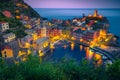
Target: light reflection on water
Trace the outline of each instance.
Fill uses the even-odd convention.
[[[80,45],[80,49],[82,52],[83,48],[83,47],[84,46]]]
[[[70,45],[72,52],[74,49],[74,43],[71,43]]]
[[[95,53],[88,49],[90,48],[86,47],[85,47],[81,45],[79,45],[72,43],[65,45],[67,44],[62,44],[61,42],[55,45],[55,49],[51,49],[51,50],[48,55],[47,58],[47,60],[52,61],[59,61],[64,58],[69,59],[74,59],[78,61],[81,61],[82,59],[93,60],[91,59],[96,58],[96,60],[100,60],[102,58],[98,55],[95,55]]]

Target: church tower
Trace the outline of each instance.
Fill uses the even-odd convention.
[[[46,27],[43,27],[41,30],[41,37],[47,37],[47,32]]]
[[[94,12],[94,15],[92,16],[97,17],[98,15],[98,11],[96,9]]]

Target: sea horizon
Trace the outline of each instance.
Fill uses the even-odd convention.
[[[120,9],[120,8],[32,8],[35,9]]]
[[[98,12],[99,14],[107,17],[110,16],[120,16],[119,13],[120,15],[120,8],[34,8],[34,10],[38,12],[42,17],[47,16],[80,16],[84,13],[86,15],[95,13],[94,12],[94,10],[98,10]],[[73,10],[72,12],[70,11]]]

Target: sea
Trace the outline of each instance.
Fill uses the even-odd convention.
[[[80,9],[82,8],[34,8],[35,12],[36,10],[40,15],[41,16],[49,19],[56,18],[61,20],[65,20],[74,18],[78,17],[76,18],[81,18],[83,13],[87,16],[87,15],[95,13],[94,12],[94,10],[98,10],[98,12],[100,15],[104,15],[103,16],[108,18],[110,26],[109,29],[110,32],[118,36],[120,36],[120,11],[119,7],[118,9],[114,8],[116,9],[110,8],[106,9],[102,8],[97,9],[95,8],[90,9],[88,8],[82,9],[84,8]]]

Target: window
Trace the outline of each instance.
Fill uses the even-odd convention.
[[[4,26],[4,24],[1,25]]]
[[[6,38],[5,40],[6,44],[8,41]]]
[[[3,32],[5,29],[4,25],[2,28]]]
[[[7,24],[6,29],[9,29],[9,26]]]
[[[4,57],[7,58],[6,50],[4,53]]]

